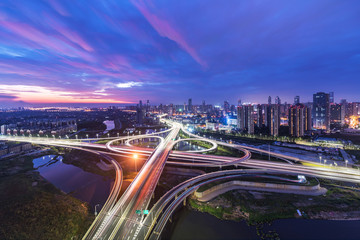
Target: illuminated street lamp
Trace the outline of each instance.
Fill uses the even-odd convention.
[[[135,170],[137,173],[137,167],[136,160],[138,157],[138,155],[136,154],[133,155],[135,166]]]
[[[86,134],[87,140],[88,138],[88,134]]]
[[[75,135],[76,139],[77,141],[78,139],[78,135]]]
[[[99,135],[100,134],[96,134],[97,139]]]
[[[119,137],[119,133],[117,133],[117,137]]]
[[[107,136],[109,137],[110,135],[108,132]]]
[[[347,169],[347,166],[348,160],[345,160],[345,165]]]

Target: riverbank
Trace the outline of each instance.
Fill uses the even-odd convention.
[[[19,157],[1,161],[1,171],[6,172],[11,169],[10,174],[0,176],[0,239],[81,239],[93,220],[93,216],[90,212],[89,205],[61,191],[55,187],[45,179],[33,168],[32,157]],[[47,154],[51,153],[55,153],[50,150]]]

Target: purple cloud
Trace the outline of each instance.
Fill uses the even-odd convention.
[[[46,96],[57,93],[75,101],[95,100],[135,102],[145,98],[151,101],[181,103],[191,96],[196,104],[203,100],[220,103],[227,99],[234,103],[239,98],[248,101],[265,102],[268,95],[277,95],[291,103],[294,95],[301,95],[303,100],[311,100],[312,93],[318,91],[335,91],[337,98],[346,98],[350,101],[358,100],[358,93],[360,73],[360,30],[358,26],[360,19],[358,11],[360,4],[357,0],[343,1],[328,0],[291,2],[282,0],[248,1],[229,0],[225,2],[208,0],[180,1],[148,1],[144,0],[122,1],[104,1],[90,0],[85,2],[62,0],[17,2],[4,0],[0,4],[0,76],[1,94],[28,98],[19,100],[31,101],[33,95],[16,92],[14,86],[20,86],[24,89],[38,89],[37,102],[46,101]]]
[[[204,67],[208,67],[207,66],[206,62],[201,59],[195,49],[188,44],[184,38],[170,23],[164,19],[161,18],[155,14],[151,12],[149,8],[148,7],[149,5],[154,6],[153,4],[146,4],[144,1],[140,0],[132,0],[134,4],[148,21],[161,36],[169,38],[169,39],[174,41],[178,44],[192,56],[194,60]],[[151,9],[154,10],[154,7]]]

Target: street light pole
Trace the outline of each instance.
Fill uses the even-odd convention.
[[[99,205],[100,204],[96,204],[95,207],[95,216],[97,216],[97,208]]]

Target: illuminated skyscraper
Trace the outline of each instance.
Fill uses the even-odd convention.
[[[322,92],[318,92],[313,95],[313,120],[314,120],[313,124],[314,128],[319,129],[323,129],[327,131],[330,131],[330,109],[329,94]]]

